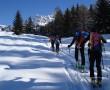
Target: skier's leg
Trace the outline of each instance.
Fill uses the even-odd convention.
[[[88,59],[90,59],[90,48],[88,48]]]
[[[94,63],[95,61],[94,54],[93,50],[90,50],[90,58],[89,59],[90,65],[89,70],[90,68],[90,76],[91,80],[94,80],[95,79],[94,74]]]
[[[102,76],[101,63],[101,52],[97,52],[96,57],[96,61],[97,73],[97,82],[101,82],[102,80]]]
[[[77,47],[75,47],[75,55],[76,63],[76,67],[79,67],[79,64],[78,55],[79,57],[78,53],[79,51]]]
[[[54,41],[52,39],[51,44],[52,51],[54,51]]]
[[[78,61],[78,49],[79,48],[75,47],[75,57],[77,63]]]
[[[60,49],[60,47],[59,49],[60,45],[58,42],[58,48],[57,46],[58,49],[58,53]]]
[[[80,65],[81,72],[84,72],[85,70],[85,58],[84,51],[84,47],[81,47],[80,49],[81,61],[81,67]]]
[[[56,51],[58,54],[59,50],[59,43],[56,43]]]
[[[82,47],[81,49],[80,47],[81,59],[81,65],[84,66],[85,66],[85,56],[84,51],[84,47]]]

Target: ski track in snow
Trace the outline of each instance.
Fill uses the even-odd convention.
[[[105,52],[103,52],[104,66],[105,66],[103,70],[103,79],[102,88],[97,88],[95,89],[90,86],[89,81],[89,65],[87,54],[87,47],[85,52],[86,54],[86,67],[87,73],[81,73],[75,68],[74,49],[74,44],[69,52],[68,48],[67,50],[67,45],[71,43],[72,38],[66,38],[62,40],[61,49],[61,50],[58,55],[57,53],[51,51],[50,48],[50,43],[48,42],[48,38],[44,37],[45,36],[25,35],[18,35],[20,36],[13,35],[9,32],[1,32],[0,35],[0,90],[109,90],[110,88],[109,84],[110,82],[110,60],[109,62],[110,54],[110,47],[109,49],[110,42],[109,38],[110,36],[108,35],[104,36],[108,38],[108,42],[105,46]]]

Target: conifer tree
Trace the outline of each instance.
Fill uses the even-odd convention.
[[[87,29],[88,17],[88,10],[86,6],[82,5],[79,7],[79,28],[82,30],[86,30]]]
[[[65,36],[69,36],[72,35],[71,24],[71,14],[69,9],[67,8],[64,14],[64,34]]]
[[[80,27],[80,23],[79,25],[80,21],[80,13],[79,12],[80,8],[78,3],[75,10],[75,14],[77,15],[75,15],[76,27],[77,31]]]
[[[91,4],[88,11],[89,15],[88,20],[88,24],[87,25],[88,31],[91,31],[94,26],[94,21],[95,23],[94,17],[95,13],[95,9],[94,9],[92,4]]]
[[[110,7],[109,0],[97,0],[96,7],[95,20],[95,26],[94,26],[96,30],[97,30],[102,33],[108,33],[109,32],[110,34]]]
[[[70,12],[71,12],[71,19],[70,24],[70,28],[72,31],[72,33],[75,33],[76,32],[77,22],[76,13],[75,9],[76,9],[73,5]]]
[[[31,17],[29,17],[27,21],[26,28],[26,33],[29,33],[34,34],[35,32],[34,28],[34,24]]]
[[[64,19],[63,14],[60,8],[57,8],[55,12],[56,12],[54,17],[55,17],[54,23],[53,26],[54,24],[53,29],[55,34],[57,34],[61,36],[63,36],[63,27]]]
[[[22,32],[23,26],[22,21],[23,23],[20,12],[18,11],[17,11],[13,24],[13,30],[16,35],[18,35],[22,33],[23,31]]]

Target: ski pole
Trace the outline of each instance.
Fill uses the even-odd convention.
[[[103,54],[101,58],[102,58],[102,64],[104,70],[104,65],[103,58]]]
[[[69,55],[70,53],[70,47],[69,49]]]
[[[60,44],[62,52],[63,51],[63,47],[61,42]]]
[[[104,70],[104,65],[103,58],[103,54],[101,58],[102,58],[102,64]],[[105,53],[105,48],[103,43],[102,46],[103,44],[103,50]]]

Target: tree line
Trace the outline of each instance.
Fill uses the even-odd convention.
[[[97,0],[95,5],[92,5],[92,4],[88,7],[84,5],[78,5],[78,3],[75,7],[74,5],[70,8],[68,8],[64,11],[63,12],[60,8],[56,8],[55,11],[54,16],[54,20],[46,25],[38,28],[35,27],[38,27],[34,25],[33,21],[30,16],[27,20],[25,22],[24,24],[23,22],[19,11],[17,11],[14,21],[13,26],[13,30],[15,34],[27,33],[36,34],[47,35],[56,34],[61,36],[62,37],[72,36],[76,31],[80,29],[82,30],[91,31],[92,29],[96,29],[98,32],[106,34],[106,33],[110,33],[110,4],[109,0]]]

